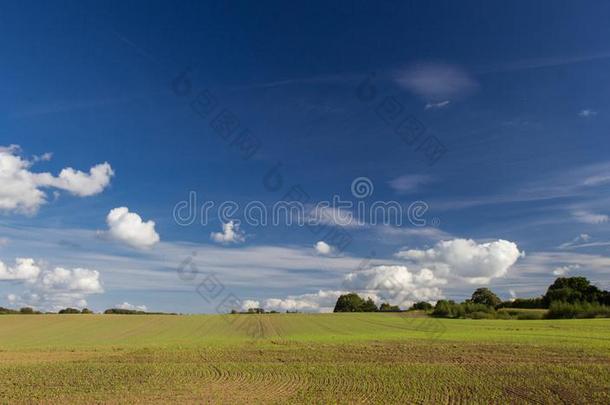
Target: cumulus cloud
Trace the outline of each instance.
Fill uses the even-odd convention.
[[[8,147],[0,147],[0,185],[0,211],[33,214],[48,200],[43,188],[53,188],[66,191],[77,196],[84,197],[98,194],[109,185],[111,177],[115,175],[109,163],[104,163],[93,166],[87,173],[71,168],[64,168],[57,177],[48,172],[36,173],[31,171],[32,165],[37,161],[50,159],[51,155],[47,154],[29,161],[19,156],[20,149],[16,144]]]
[[[359,291],[379,301],[388,301],[406,308],[416,301],[435,301],[442,297],[442,291],[438,286],[447,283],[445,279],[437,278],[431,270],[424,268],[415,273],[411,272],[406,266],[388,265],[380,265],[372,268],[350,273],[345,277],[343,285],[351,291]]]
[[[430,183],[433,179],[430,175],[424,175],[416,174],[414,175],[403,175],[396,178],[388,182],[389,186],[399,193],[402,194],[410,192],[415,191],[420,187],[425,184]]]
[[[17,258],[15,261],[15,265],[10,267],[5,265],[4,263],[0,261],[0,281],[7,280],[33,281],[37,279],[40,272],[40,268],[32,258]]]
[[[46,185],[67,191],[75,195],[83,197],[91,196],[99,193],[110,184],[110,179],[114,173],[110,165],[106,162],[92,167],[88,173],[70,168],[66,168],[61,171],[58,177],[51,177]]]
[[[283,299],[275,298],[266,299],[263,307],[267,310],[274,310],[283,312],[288,311],[319,312],[331,312],[334,308],[337,299],[340,295],[345,293],[345,291],[320,290],[316,293],[305,294],[289,296]]]
[[[159,235],[155,230],[155,222],[151,220],[144,222],[140,216],[136,213],[132,212],[126,207],[119,207],[111,210],[107,216],[106,221],[109,229],[107,234],[112,238],[133,247],[141,249],[149,248],[158,243],[160,239]]]
[[[115,305],[116,308],[130,310],[144,311],[146,313],[147,309],[146,305],[134,305],[127,302],[122,302],[124,303]]]
[[[410,272],[406,266],[388,266],[383,265],[348,273],[343,279],[342,290],[320,290],[316,293],[312,293],[289,296],[285,298],[271,298],[264,301],[263,308],[268,310],[314,312],[332,312],[339,295],[354,291],[363,297],[373,299],[378,305],[384,302],[390,302],[403,308],[407,308],[417,301],[435,301],[443,297],[441,289],[437,286],[445,284],[446,280],[438,278],[428,269],[422,269],[417,272]]]
[[[40,278],[37,282],[37,287],[45,291],[53,291],[85,294],[100,293],[103,291],[99,278],[99,272],[92,270],[81,268],[76,268],[71,270],[60,267],[57,267],[52,270],[46,271],[42,273]]]
[[[12,269],[0,264],[0,280],[17,280],[25,283],[26,289],[21,295],[9,294],[8,298],[10,303],[14,305],[31,306],[48,310],[56,310],[70,306],[83,308],[87,305],[86,297],[91,294],[97,294],[103,291],[98,271],[81,268],[69,269],[58,267],[48,270],[42,270],[39,264],[30,258],[16,259],[16,266]]]
[[[323,241],[319,241],[314,244],[314,248],[317,254],[324,255],[328,255],[332,254],[335,250],[336,249],[332,246]]]
[[[609,216],[604,214],[599,214],[588,212],[590,211],[579,210],[572,213],[573,217],[580,222],[590,224],[599,224],[608,222]]]
[[[245,235],[239,228],[239,222],[230,221],[223,224],[222,227],[222,232],[212,232],[210,235],[211,239],[215,242],[223,244],[238,243],[243,243],[245,240]]]
[[[244,300],[242,301],[241,302],[241,309],[245,311],[246,311],[249,309],[260,308],[260,302],[255,300]]]
[[[520,252],[516,244],[502,239],[492,242],[479,244],[470,239],[454,239],[447,241],[440,241],[432,248],[425,250],[410,249],[397,252],[396,257],[407,259],[432,270],[437,275],[441,277],[453,277],[464,280],[473,284],[487,284],[494,278],[505,276],[508,270],[524,253]]]
[[[444,297],[442,287],[452,282],[463,282],[481,284],[489,283],[491,279],[506,275],[508,270],[524,253],[520,252],[516,244],[505,240],[501,240],[485,243],[478,243],[469,239],[455,239],[438,242],[433,248],[422,250],[411,249],[399,252],[395,256],[410,261],[413,265],[378,265],[347,273],[344,277],[341,290],[321,290],[315,293],[290,296],[283,299],[277,298],[266,299],[263,308],[283,311],[290,310],[323,312],[332,310],[338,296],[347,292],[355,292],[364,297],[370,297],[378,304],[386,302],[406,308],[418,301],[434,302]]]
[[[443,103],[446,100],[466,94],[474,90],[478,86],[475,80],[470,77],[465,71],[456,66],[444,64],[425,63],[412,66],[400,72],[396,77],[397,83],[401,86],[431,102]]]

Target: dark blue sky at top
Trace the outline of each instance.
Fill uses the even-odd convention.
[[[301,184],[315,200],[329,200],[334,194],[349,197],[351,180],[363,175],[375,182],[375,200],[426,201],[443,231],[451,235],[482,240],[502,238],[516,241],[525,251],[548,250],[584,232],[605,239],[609,224],[588,224],[570,220],[573,207],[589,204],[586,209],[604,214],[608,188],[543,199],[544,186],[558,191],[584,168],[606,163],[610,144],[608,134],[610,95],[610,4],[606,2],[331,2],[107,2],[13,2],[0,5],[0,145],[19,144],[27,157],[53,151],[52,161],[36,163],[36,170],[56,172],[67,166],[83,169],[108,160],[116,173],[110,188],[92,198],[77,199],[64,196],[43,206],[35,217],[11,215],[0,218],[7,225],[102,229],[108,209],[124,205],[155,221],[163,240],[209,243],[209,233],[221,227],[217,220],[208,226],[178,227],[171,218],[172,207],[194,189],[202,199],[275,202],[291,184]],[[188,68],[194,91],[209,89],[263,144],[255,159],[244,161],[190,108],[188,99],[172,93],[171,81]],[[404,143],[375,112],[375,104],[364,103],[355,96],[358,85],[372,71],[380,97],[393,96],[447,147],[447,152],[435,165],[429,165],[423,155]],[[474,83],[472,90],[455,96],[445,108],[425,108],[427,103],[446,101],[422,97],[400,86],[395,79],[405,68],[422,63],[459,67]],[[303,229],[272,228],[248,229],[251,244],[311,245],[316,239]],[[361,256],[373,249],[390,258],[397,247],[418,243],[405,238],[386,242],[366,231],[357,231],[348,253]],[[408,194],[397,193],[387,182],[404,175],[425,175],[433,180]],[[282,162],[283,190],[271,193],[262,186],[263,175],[278,162]],[[519,198],[536,186],[536,198]],[[595,111],[595,116],[582,117],[583,110]]]

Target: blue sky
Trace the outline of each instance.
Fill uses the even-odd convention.
[[[0,306],[55,308],[71,305],[101,310],[118,305],[163,311],[214,312],[227,296],[244,306],[257,305],[279,309],[326,310],[342,291],[352,290],[405,305],[418,299],[464,298],[479,286],[489,286],[505,298],[540,295],[557,275],[585,275],[602,287],[610,287],[609,162],[610,48],[609,5],[603,2],[546,4],[481,2],[373,3],[183,2],[177,5],[159,2],[31,2],[0,5],[0,76],[3,84],[0,99]],[[307,216],[316,204],[337,197],[353,202],[396,201],[405,207],[423,201],[425,227],[413,224],[343,223],[331,217],[322,229],[286,225],[251,226],[240,214],[221,219],[214,208],[207,223],[178,224],[173,209],[195,192],[198,210],[205,201],[233,201],[242,207],[255,200],[270,209],[296,184],[308,194]],[[236,132],[224,139],[214,120],[223,111],[240,122]],[[373,187],[363,200],[352,195],[352,182],[363,177]],[[398,127],[406,118],[417,125],[417,140],[410,144]],[[344,247],[324,236],[331,231],[348,234],[351,242]],[[193,102],[216,100],[209,114],[199,114]],[[192,277],[176,271],[184,263],[194,263],[199,273]],[[234,141],[246,130],[250,149]],[[268,183],[282,177],[276,191]],[[375,96],[362,96],[372,87]]]

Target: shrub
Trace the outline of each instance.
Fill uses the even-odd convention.
[[[583,318],[606,317],[610,317],[610,307],[602,305],[596,302],[576,302],[572,303],[563,301],[556,301],[551,303],[547,314],[547,318],[556,319]]]
[[[526,312],[521,312],[517,313],[517,319],[520,320],[538,320],[543,318],[544,313],[540,311],[528,311]]]
[[[466,315],[467,318],[478,319],[494,319],[495,317],[494,313],[487,312],[481,311],[475,311],[467,314]]]
[[[538,297],[534,298],[517,298],[512,301],[505,301],[500,304],[497,308],[513,308],[534,309],[538,309],[547,308],[544,302],[543,297]]]
[[[394,305],[390,305],[389,303],[382,303],[379,308],[379,311],[382,312],[400,312],[400,308],[399,307]]]
[[[508,319],[512,319],[512,317],[508,311],[497,311],[495,315],[496,319],[504,319],[504,320]]]
[[[145,314],[145,312],[144,311],[140,311],[127,309],[116,308],[112,308],[104,311],[104,314]]]

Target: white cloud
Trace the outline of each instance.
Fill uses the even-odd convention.
[[[343,279],[342,290],[320,290],[316,293],[312,293],[289,296],[285,298],[271,298],[264,301],[263,307],[268,310],[287,311],[320,312],[332,312],[339,295],[355,292],[364,298],[372,298],[378,305],[383,302],[387,302],[407,308],[417,301],[435,301],[443,297],[441,289],[437,286],[444,284],[446,280],[436,278],[430,269],[422,269],[416,273],[411,273],[406,266],[393,265],[383,265],[348,273]]]
[[[420,186],[429,183],[434,179],[428,175],[403,175],[392,180],[387,183],[398,193],[405,193],[417,190]]]
[[[391,266],[383,265],[350,273],[345,277],[343,285],[351,291],[358,291],[376,298],[377,301],[389,301],[393,304],[407,307],[416,301],[434,301],[442,297],[442,291],[438,286],[446,283],[445,279],[437,278],[431,270],[424,268],[414,274],[405,266]]]
[[[593,116],[597,115],[597,112],[590,109],[583,109],[577,114],[581,117],[586,118],[594,117]]]
[[[299,295],[289,296],[283,299],[274,298],[266,299],[263,306],[266,310],[289,311],[320,312],[331,312],[334,308],[337,298],[342,294],[347,293],[343,291],[319,290],[317,293],[303,294]]]
[[[40,272],[40,268],[32,258],[17,258],[15,261],[15,266],[11,267],[6,266],[3,262],[0,261],[0,280],[9,280],[32,281],[36,280]]]
[[[517,296],[515,290],[511,289],[509,289],[510,299],[508,299],[512,302],[516,300]]]
[[[134,305],[127,302],[123,302],[122,304],[115,305],[116,308],[121,309],[131,310],[142,311],[146,312],[148,310],[147,309],[146,305]]]
[[[552,274],[556,276],[562,276],[573,270],[579,269],[581,266],[577,264],[569,264],[571,265],[566,265],[558,267],[553,270]]]
[[[425,110],[432,109],[440,109],[446,107],[450,104],[450,101],[448,100],[444,100],[444,101],[433,103],[435,102],[428,102],[425,106]]]
[[[588,242],[591,240],[591,236],[583,233],[577,236],[573,239],[571,241],[567,242],[564,243],[559,246],[560,249],[564,249],[576,247],[580,245]]]
[[[64,190],[81,197],[90,196],[100,193],[109,185],[110,179],[114,174],[110,165],[106,162],[92,167],[88,173],[70,168],[66,168],[61,171],[58,177],[53,177],[46,185]]]
[[[478,85],[468,74],[461,69],[455,66],[444,64],[437,64],[425,63],[413,66],[399,73],[396,77],[398,84],[416,94],[430,101],[441,101],[463,95],[474,90]]]
[[[353,213],[349,210],[337,207],[327,206],[323,204],[316,204],[309,212],[306,220],[308,224],[317,225],[325,225],[343,227],[349,228],[364,225],[355,218]]]
[[[335,250],[336,249],[332,246],[323,241],[319,241],[314,244],[314,248],[317,254],[324,255],[328,255],[332,254]]]
[[[572,213],[573,217],[580,222],[591,224],[599,224],[608,222],[609,216],[604,214],[599,214],[588,212],[590,211],[579,210]]]
[[[260,302],[255,300],[245,300],[241,301],[241,309],[245,311],[249,310],[247,309],[260,308]]]
[[[107,216],[106,222],[109,228],[108,233],[113,239],[123,242],[133,247],[142,249],[151,247],[159,242],[160,238],[158,234],[155,230],[155,222],[151,220],[143,222],[141,217],[136,213],[132,212],[126,207],[119,207],[111,210]]]
[[[52,270],[41,271],[32,259],[22,259],[21,263],[27,271],[28,277],[19,279],[26,282],[27,289],[22,295],[10,294],[9,301],[14,305],[30,306],[47,310],[57,310],[67,307],[83,307],[87,305],[86,297],[91,294],[103,293],[98,271],[81,268],[67,269],[58,266]]]
[[[606,174],[595,174],[588,177],[583,181],[583,185],[588,186],[595,186],[599,185],[604,184],[610,181],[610,175]]]
[[[214,242],[225,244],[234,243],[243,243],[245,240],[245,235],[239,228],[239,222],[230,221],[223,224],[222,227],[222,232],[213,232],[209,235]]]
[[[31,162],[19,156],[20,149],[16,144],[8,147],[0,147],[0,185],[0,211],[34,214],[46,201],[46,194],[41,188],[54,188],[67,191],[74,195],[82,197],[89,196],[100,193],[110,183],[110,179],[114,174],[110,164],[104,163],[92,167],[88,173],[68,168],[63,169],[57,177],[47,172],[37,173],[30,171],[32,165],[37,161],[50,159],[50,155],[46,154],[41,158],[34,158]]]
[[[498,240],[493,242],[478,244],[470,239],[455,239],[447,241],[440,241],[432,248],[425,250],[412,249],[398,252],[395,257],[407,259],[431,269],[437,275],[441,277],[453,277],[464,280],[473,284],[487,284],[494,278],[505,276],[508,270],[524,253],[520,252],[516,244],[505,240]]]
[[[76,268],[71,270],[60,267],[57,267],[52,270],[43,272],[37,282],[37,286],[42,290],[47,291],[54,291],[76,293],[84,294],[101,293],[103,290],[99,278],[99,272],[92,270],[81,268]]]

